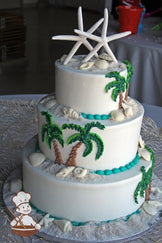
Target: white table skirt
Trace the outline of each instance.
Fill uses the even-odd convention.
[[[119,61],[127,60],[131,63],[134,68],[134,73],[132,77],[132,80],[130,84],[129,94],[131,97],[136,99],[143,103],[159,106],[162,106],[162,31],[153,31],[152,28],[155,24],[160,23],[161,19],[159,18],[149,18],[144,20],[144,30],[142,34],[134,35],[110,42],[111,49],[116,56]],[[118,20],[111,19],[109,22],[109,26],[108,30],[109,34],[115,33],[119,33],[119,24]]]

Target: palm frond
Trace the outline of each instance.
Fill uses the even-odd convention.
[[[55,139],[56,140],[60,143],[63,148],[64,146],[65,141],[64,141],[63,137],[58,134],[54,133],[56,134],[52,134],[51,136],[53,141]],[[52,135],[53,135],[53,136],[52,137]]]
[[[112,96],[112,98],[115,102],[120,92],[120,89],[118,88],[114,88],[116,89],[113,89]]]
[[[50,126],[51,132],[52,133],[53,132],[59,134],[60,135],[64,134],[62,132],[62,130],[57,124],[53,124]]]
[[[40,113],[46,117],[46,122],[49,124],[53,124],[53,118],[51,114],[50,115],[49,111],[43,111]]]
[[[50,135],[47,135],[46,138],[46,143],[49,149],[51,149],[51,144],[53,140]]]
[[[85,143],[84,143],[86,147],[85,151],[84,149],[83,157],[86,157],[87,156],[92,152],[93,148],[93,144],[91,140],[89,139],[85,141],[87,142]]]
[[[68,145],[73,143],[77,141],[82,141],[82,137],[81,134],[75,133],[77,134],[75,134],[70,137],[69,138],[67,142]]]
[[[70,129],[75,130],[81,133],[85,133],[84,132],[85,129],[82,127],[76,124],[63,124],[62,129]]]
[[[113,81],[109,83],[105,86],[106,93],[107,92],[112,88],[115,87],[117,87],[121,84],[117,81]]]
[[[89,136],[90,139],[93,140],[97,145],[97,149],[98,147],[97,153],[95,158],[96,160],[100,158],[102,156],[104,149],[104,144],[102,140],[98,135],[94,133],[90,133]]]
[[[90,122],[92,123],[87,123],[85,126],[86,135],[87,134],[90,132],[91,128],[96,127],[102,130],[106,127],[99,122]]]
[[[117,71],[112,72],[108,73],[104,76],[110,78],[114,77],[114,78],[118,79],[118,78],[120,75],[121,74]]]
[[[47,126],[46,124],[42,126],[41,131],[42,142],[44,142],[45,133],[48,133],[48,124]]]

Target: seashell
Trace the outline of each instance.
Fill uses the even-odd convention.
[[[74,169],[73,173],[76,178],[81,179],[79,178],[84,178],[87,174],[88,170],[87,172],[87,169],[85,169],[77,167],[77,168]]]
[[[81,70],[89,70],[91,67],[92,69],[92,67],[94,64],[94,62],[85,62],[87,63],[83,63],[79,68]]]
[[[126,101],[125,99],[124,102],[124,103],[130,105],[134,106],[135,104],[136,106],[136,103],[133,99],[128,96]]]
[[[63,108],[62,110],[64,115],[70,118],[77,119],[79,119],[80,116],[78,112],[71,108],[67,109],[69,108]]]
[[[32,165],[35,167],[38,166],[43,163],[46,158],[44,154],[39,152],[35,152],[29,155],[29,161],[31,164]]]
[[[113,61],[111,57],[106,53],[103,53],[99,55],[99,58],[103,60],[105,60],[109,62],[112,62]]]
[[[74,110],[71,108],[69,110],[70,117],[74,119],[78,119],[79,117],[79,116],[78,112]]]
[[[120,110],[115,110],[111,112],[111,118],[115,121],[121,121],[125,119],[125,117],[122,111]]]
[[[44,228],[47,228],[49,224],[53,222],[54,220],[54,218],[50,218],[50,216],[51,215],[47,214],[40,220],[39,224],[42,226],[44,226]]]
[[[22,183],[21,179],[15,179],[11,181],[10,184],[10,192],[15,193],[19,193],[17,192],[21,191],[22,187]]]
[[[150,205],[152,205],[156,207],[158,207],[162,206],[162,203],[156,200],[150,200],[148,201]]]
[[[64,232],[68,232],[72,231],[72,225],[70,221],[66,220],[55,220],[54,223]]]
[[[55,105],[56,103],[57,102],[53,99],[51,100],[49,100],[45,105],[46,108],[49,109]]]
[[[155,202],[153,203],[150,201],[146,201],[148,202],[144,202],[142,208],[143,206],[144,211],[150,215],[152,216],[157,214],[158,210],[157,209],[158,206],[154,206],[156,205],[160,205],[156,202],[155,204]]]
[[[69,167],[66,167],[62,169],[57,173],[56,172],[56,177],[63,178],[67,177],[74,169],[76,167],[72,166],[67,166]]]
[[[139,147],[144,149],[145,148],[145,144],[144,140],[143,140],[141,135],[140,134],[139,141]]]
[[[132,107],[126,107],[128,108],[124,109],[124,113],[127,118],[129,118],[133,116],[133,111]]]
[[[105,60],[99,60],[97,61],[96,61],[94,65],[98,68],[104,70],[108,68],[109,67],[109,63]]]
[[[162,193],[162,192],[159,187],[153,187],[152,185],[151,190],[153,192],[158,193]]]
[[[63,108],[62,111],[64,115],[68,115],[69,113],[67,108]]]
[[[151,160],[151,154],[147,149],[143,148],[138,148],[138,152],[139,156],[143,158],[144,160],[149,161]]]

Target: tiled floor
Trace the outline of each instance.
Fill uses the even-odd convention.
[[[52,41],[51,38],[53,35],[64,34],[73,34],[73,29],[77,27],[77,9],[69,8],[56,8],[49,6],[39,6],[31,8],[25,8],[23,11],[27,29],[26,38],[26,59],[17,59],[11,62],[8,62],[2,65],[2,62],[0,65],[0,95],[5,94],[33,94],[50,93],[54,92],[54,61],[64,54],[68,52],[73,44],[72,42],[62,41]],[[83,14],[85,29],[87,29],[101,17],[100,13],[84,10]],[[79,52],[83,52],[87,51],[82,48]]]

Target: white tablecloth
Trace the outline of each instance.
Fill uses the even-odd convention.
[[[161,22],[162,22],[162,19],[158,18],[150,18],[144,19],[144,30],[142,34],[134,35],[110,42],[110,45],[114,54],[116,55],[117,59],[122,61],[125,60],[129,60],[134,68],[134,72],[130,86],[129,96],[136,99],[143,103],[160,106],[162,106],[162,30],[157,31],[153,31],[152,27]],[[119,33],[119,24],[118,20],[111,19],[109,22],[109,26],[108,30],[109,34],[114,33]]]

